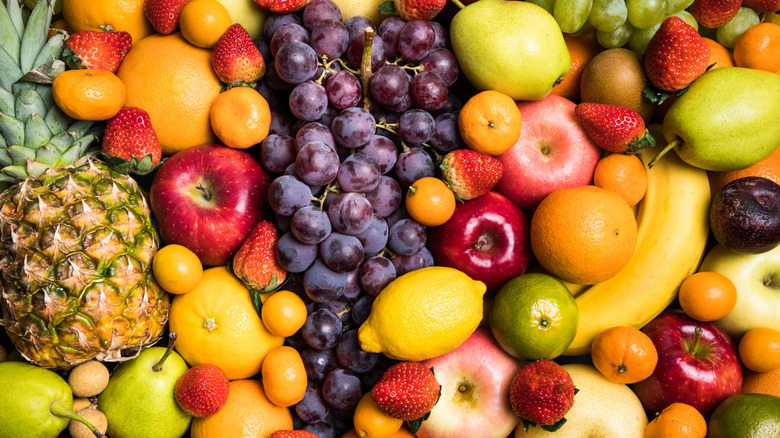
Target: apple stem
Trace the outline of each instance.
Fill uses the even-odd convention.
[[[166,350],[162,356],[156,364],[152,368],[153,371],[157,372],[161,371],[163,364],[168,357],[172,353],[175,341],[177,337],[177,332],[170,332],[169,337],[168,344]]]
[[[465,8],[465,6],[461,1],[457,0],[449,0],[461,9]]]
[[[90,423],[85,419],[73,412],[72,408],[68,408],[61,400],[55,400],[50,404],[49,409],[52,415],[69,419],[73,421],[77,421],[85,425],[97,438],[105,438],[107,437],[98,430]]]
[[[675,147],[681,144],[684,141],[678,137],[666,145],[648,164],[648,169],[653,167],[656,161],[658,160],[668,152]]]
[[[374,31],[371,27],[366,27],[364,31],[364,46],[362,54],[360,69],[360,74],[363,85],[363,106],[366,111],[369,111],[370,99],[370,93],[368,85],[373,75],[371,62],[372,54]]]
[[[208,201],[212,200],[211,199],[211,193],[200,183],[196,185],[196,189],[202,192],[204,198]]]
[[[698,356],[697,352],[700,345],[701,339],[703,332],[702,328],[697,326],[694,330],[695,332],[695,339],[690,351],[694,356]]]

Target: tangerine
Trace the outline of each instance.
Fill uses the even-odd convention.
[[[551,93],[564,97],[575,102],[580,102],[580,85],[584,67],[593,57],[604,49],[596,39],[596,32],[592,32],[581,36],[577,36],[570,34],[564,34],[564,38],[571,58],[571,69],[569,73],[563,80],[563,81],[554,87]]]
[[[768,22],[764,22],[749,28],[743,32],[737,40],[733,49],[733,55],[735,66],[775,72],[780,71],[780,25]]]
[[[632,207],[636,205],[643,199],[647,189],[648,181],[646,170],[643,164],[636,154],[610,154],[603,157],[598,161],[594,171],[594,185],[611,191],[619,195]]]
[[[470,149],[493,156],[500,155],[513,146],[518,141],[521,131],[522,117],[515,101],[509,96],[496,90],[486,90],[474,95],[464,104],[459,113],[458,118],[459,131],[464,142]]]
[[[263,303],[261,309],[261,318],[266,328],[275,335],[283,337],[289,337],[294,335],[305,323],[307,316],[307,309],[305,304],[301,297],[293,292],[285,290],[281,290],[270,295]]]
[[[443,224],[453,216],[456,206],[456,200],[453,192],[442,180],[434,177],[423,177],[414,182],[409,188],[406,197],[406,207],[411,218],[420,223],[427,226],[438,226]]]
[[[738,347],[739,356],[744,366],[750,370],[756,372],[761,373],[773,371],[780,368],[780,331],[767,327],[761,327],[752,329],[745,333],[739,342]]]
[[[214,101],[210,111],[211,128],[223,144],[229,147],[239,149],[245,149],[260,143],[269,133],[271,121],[271,116],[269,104],[263,96],[252,87],[237,86],[220,93]]]
[[[202,278],[203,268],[201,261],[194,252],[182,245],[174,244],[169,244],[162,247],[154,256],[152,260],[152,268],[155,278],[162,288],[166,291],[173,294],[182,294],[188,292],[194,288]]]
[[[705,37],[704,39],[710,47],[710,59],[708,65],[713,65],[712,69],[735,66],[731,52],[725,47],[715,40]]]
[[[67,70],[57,75],[52,84],[52,91],[54,100],[57,105],[65,114],[74,119],[81,120],[100,121],[107,120],[116,115],[125,104],[126,100],[126,86],[114,73],[102,70],[84,69]]]
[[[645,438],[705,438],[707,430],[707,423],[703,416],[697,409],[690,405],[677,402],[669,405],[646,426],[645,434]]]
[[[780,184],[780,146],[772,154],[755,164],[744,169],[731,171],[721,172],[709,171],[708,175],[713,198],[719,192],[722,187],[732,181],[743,177],[752,176],[757,176],[766,178]]]
[[[289,407],[294,405],[303,399],[308,381],[302,358],[295,348],[282,345],[269,350],[263,361],[261,370],[263,387],[265,394],[271,402],[278,406]]]
[[[592,344],[591,355],[594,366],[611,382],[629,384],[638,382],[651,376],[658,361],[658,352],[650,337],[637,328],[629,326],[616,326],[604,330],[595,337]]]
[[[758,373],[747,369],[743,374],[743,382],[742,393],[757,393],[768,394],[780,397],[780,368],[768,372]]]
[[[154,33],[154,29],[144,14],[144,6],[145,0],[68,0],[62,2],[62,14],[68,28],[74,32],[81,31],[127,31],[131,35],[133,44]]]
[[[724,317],[730,313],[736,305],[737,299],[737,288],[729,278],[721,274],[714,272],[701,271],[693,274],[685,279],[680,285],[678,296],[680,307],[689,317],[701,321],[713,321]]]
[[[220,38],[231,25],[232,21],[229,11],[223,4],[216,0],[190,0],[182,9],[179,18],[179,26],[182,34],[187,41],[193,45],[202,48],[213,48]]]
[[[370,390],[362,396],[355,409],[353,416],[353,423],[356,436],[360,438],[390,438],[400,430],[403,424],[403,420],[393,417],[385,412],[373,399]]]

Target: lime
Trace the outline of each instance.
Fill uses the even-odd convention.
[[[490,314],[490,325],[495,338],[505,351],[515,357],[525,360],[552,359],[562,354],[574,339],[577,327],[579,312],[576,302],[567,287],[557,278],[541,273],[527,273],[514,278],[507,282],[496,294]]]
[[[780,397],[766,394],[756,394],[751,393],[731,396],[720,404],[712,413],[708,425],[708,438],[753,438],[780,437]]]

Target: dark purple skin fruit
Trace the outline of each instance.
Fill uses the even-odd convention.
[[[780,244],[780,185],[769,179],[758,177],[745,177],[732,181],[726,185],[718,192],[713,200],[710,212],[710,223],[713,234],[718,242],[737,252],[751,254],[763,253],[772,249]]]

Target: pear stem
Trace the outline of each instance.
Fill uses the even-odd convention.
[[[682,138],[677,137],[677,138],[667,144],[648,164],[648,168],[652,168],[656,161],[658,160],[668,152],[683,142]]]
[[[56,416],[66,418],[73,421],[77,421],[83,424],[98,438],[108,438],[98,430],[90,423],[85,419],[73,412],[72,408],[68,408],[61,400],[54,400],[49,407],[49,411]]]
[[[465,8],[465,6],[461,1],[457,0],[449,0],[461,9]]]
[[[159,372],[162,368],[163,364],[168,357],[172,353],[175,341],[177,337],[177,332],[170,332],[168,344],[165,352],[156,364],[151,368],[155,372]]]

